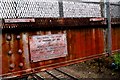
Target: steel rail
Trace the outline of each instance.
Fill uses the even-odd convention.
[[[33,77],[38,80],[45,80],[43,78],[35,74],[32,74]]]
[[[58,80],[61,80],[59,78],[55,76],[51,73],[45,70],[45,72],[54,78]]]
[[[55,68],[55,70],[62,73],[75,80],[79,80],[78,79],[70,75],[69,74],[64,72],[60,70]]]

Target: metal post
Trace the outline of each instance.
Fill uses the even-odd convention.
[[[101,17],[105,17],[105,13],[104,15],[105,12],[104,7],[105,9],[104,0],[100,0],[100,4],[101,10]]]
[[[106,19],[107,23],[108,31],[108,37],[107,35],[108,39],[107,37],[108,41],[107,39],[108,43],[108,53],[111,54],[112,52],[112,43],[111,30],[111,22],[110,9],[110,5],[109,0],[106,0],[105,4],[106,2],[106,15],[107,21]]]
[[[59,7],[59,14],[61,18],[64,17],[63,6],[63,2],[62,1],[58,1]]]

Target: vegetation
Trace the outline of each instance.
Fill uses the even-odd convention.
[[[116,66],[115,70],[116,69],[119,69],[120,67],[120,52],[118,52],[113,55],[114,62]]]

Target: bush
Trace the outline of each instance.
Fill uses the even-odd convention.
[[[120,53],[118,52],[113,55],[114,62],[116,65],[116,69],[119,69],[120,67]]]

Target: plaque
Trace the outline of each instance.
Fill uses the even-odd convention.
[[[40,61],[53,59],[62,57],[66,57],[67,53],[67,45],[66,34],[53,34],[49,35],[40,35],[42,36],[37,35],[29,36],[29,42],[30,50],[31,62],[36,62]]]

